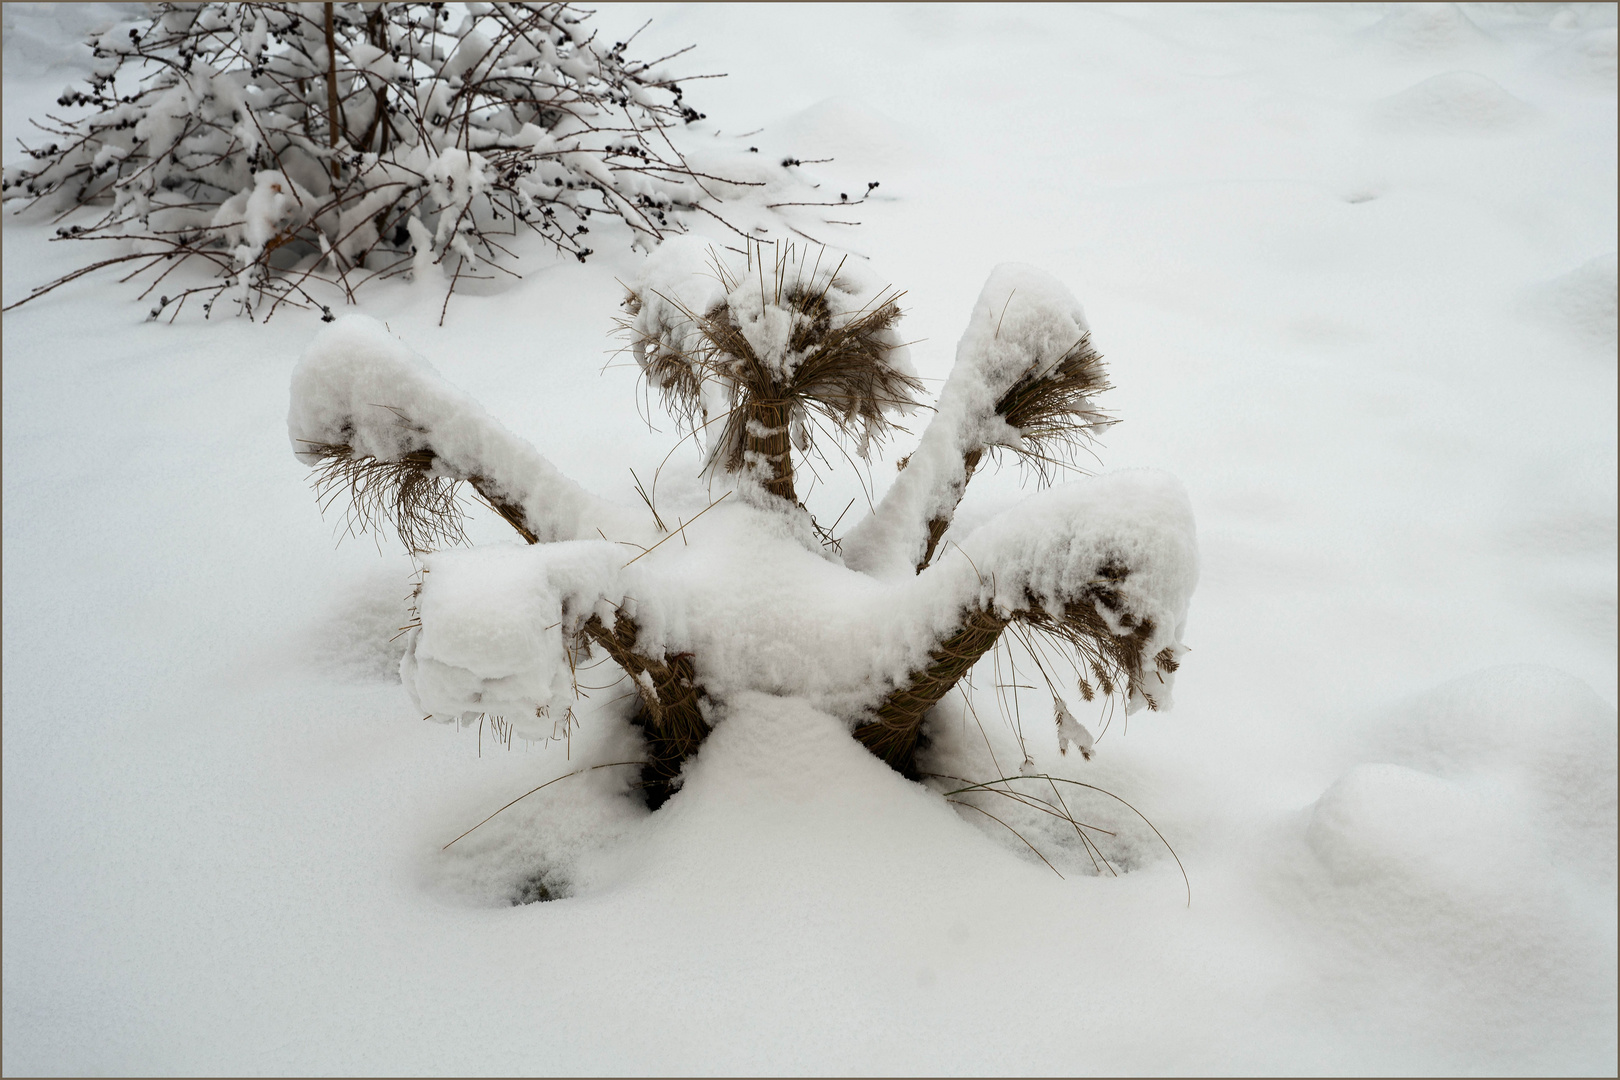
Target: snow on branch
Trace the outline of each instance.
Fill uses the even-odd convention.
[[[176,276],[152,311],[174,315],[195,295],[208,313],[223,295],[249,316],[268,316],[282,303],[329,312],[328,302],[353,303],[355,290],[370,281],[404,275],[451,278],[446,297],[466,275],[505,273],[519,236],[539,236],[560,254],[583,261],[593,253],[592,225],[613,222],[632,246],[649,249],[665,236],[684,231],[683,216],[700,211],[725,220],[733,199],[794,183],[784,167],[762,178],[757,162],[726,178],[703,171],[675,148],[670,131],[702,119],[663,62],[631,59],[628,41],[607,42],[588,26],[591,13],[564,3],[469,4],[460,15],[440,3],[160,3],[146,19],[120,24],[89,43],[98,61],[87,86],[66,91],[57,104],[85,115],[45,121],[46,139],[27,149],[28,160],[4,170],[4,200],[104,207],[98,221],[62,226],[59,239],[114,241],[123,251],[89,268],[116,266],[148,277],[150,294],[182,264],[204,268],[212,279]],[[30,300],[82,275],[83,268],[34,291]]]
[[[1190,598],[1197,581],[1196,539],[1190,506],[1181,485],[1169,475],[1147,470],[1132,470],[1059,485],[1000,515],[964,539],[958,549],[898,588],[952,597],[958,605],[955,617],[939,629],[923,663],[913,668],[854,731],[858,740],[898,769],[908,770],[926,712],[937,704],[1014,623],[1073,649],[1077,687],[1083,699],[1121,694],[1128,710],[1170,708]]]

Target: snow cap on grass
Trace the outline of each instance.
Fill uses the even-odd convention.
[[[907,463],[876,510],[853,529],[842,543],[848,566],[889,577],[913,573],[926,547],[928,522],[953,511],[968,478],[964,461],[966,454],[996,446],[1023,447],[1023,436],[996,413],[996,405],[1021,379],[1045,377],[1091,333],[1081,305],[1061,282],[1035,267],[1008,262],[995,267],[976,301],[956,353],[956,362],[940,395],[937,410]],[[1089,400],[1077,402],[1078,407],[1089,411]]]
[[[595,611],[598,599],[613,590],[613,576],[623,559],[622,549],[603,541],[583,541],[522,547],[498,547],[436,553],[425,560],[423,586],[417,601],[421,627],[412,630],[401,666],[401,679],[418,708],[446,719],[479,712],[505,717],[524,738],[546,738],[576,698],[566,635],[574,628],[568,624]]]
[[[753,474],[782,496],[790,493],[788,441],[802,453],[810,450],[816,430],[854,439],[856,456],[867,457],[872,443],[890,431],[892,414],[910,412],[921,388],[896,325],[901,316],[897,293],[844,258],[824,249],[753,245],[743,266],[689,242],[655,254],[629,289],[623,326],[643,372],[678,421],[704,433],[708,467]]]
[[[350,314],[318,333],[292,374],[288,429],[294,452],[312,466],[346,445],[350,458],[395,462],[410,454],[432,451],[431,474],[461,480],[480,478],[491,492],[522,509],[528,526],[541,541],[596,538],[600,529],[613,536],[638,536],[645,528],[637,517],[588,493],[563,475],[527,442],[509,431],[472,398],[443,379],[432,366],[370,317]]]
[[[978,597],[1005,613],[1030,608],[1031,602],[1057,617],[1076,599],[1085,598],[1113,633],[1125,636],[1151,622],[1152,630],[1140,653],[1150,659],[1169,649],[1173,658],[1181,655],[1189,605],[1198,577],[1195,522],[1184,487],[1171,475],[1153,470],[1133,469],[1059,485],[996,517],[961,541],[962,558],[951,560],[959,575],[968,562]],[[1173,670],[1143,671],[1152,706],[1163,709],[1172,705]],[[1150,703],[1134,686],[1127,702],[1131,713]],[[1095,596],[1100,587],[1115,597],[1112,609]],[[1127,572],[1118,579],[1099,577],[1113,567]]]
[[[695,235],[685,235],[667,238],[647,258],[629,289],[624,305],[633,312],[626,323],[633,356],[650,383],[672,404],[683,394],[697,393],[696,409],[689,415],[677,408],[677,419],[688,421],[698,429],[702,446],[711,443],[719,430],[709,431],[710,420],[723,418],[729,407],[728,396],[718,382],[699,377],[696,386],[685,390],[682,386],[695,374],[684,358],[700,348],[701,336],[695,317],[715,307],[726,295],[716,270],[711,244]]]
[[[965,448],[969,443],[1018,445],[1020,435],[994,414],[995,403],[1021,378],[1039,379],[1050,374],[1070,351],[1091,332],[1082,307],[1069,289],[1049,273],[1025,264],[1005,263],[995,267],[975,303],[968,326],[957,348],[957,363],[941,397],[941,410],[958,419],[957,443]]]

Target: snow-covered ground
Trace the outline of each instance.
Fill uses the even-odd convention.
[[[1019,261],[1045,269],[1079,296],[1116,388],[1100,402],[1122,419],[1098,451],[1108,470],[1147,465],[1180,477],[1196,514],[1201,564],[1172,711],[1113,718],[1089,763],[1059,756],[1049,700],[1021,695],[1021,723],[1038,765],[1129,799],[1171,842],[1188,874],[1101,795],[1075,811],[1121,827],[1119,877],[1032,823],[1062,880],[1013,836],[892,773],[806,700],[737,692],[674,800],[652,816],[624,796],[623,769],[587,771],[521,802],[445,852],[443,843],[540,782],[637,751],[604,691],[569,743],[501,744],[492,731],[423,723],[399,682],[397,640],[414,569],[389,538],[334,541],[286,441],[289,376],[320,323],[310,315],[153,325],[131,285],[84,281],[4,316],[4,1070],[8,1073],[1614,1073],[1616,1066],[1616,6],[1604,5],[848,7],[614,5],[596,20],[647,56],[696,41],[683,64],[729,77],[689,86],[719,136],[810,161],[828,191],[880,189],[829,235],[906,293],[904,327],[919,374],[940,381],[992,266]],[[518,286],[440,306],[404,284],[361,293],[370,313],[586,489],[637,508],[629,468],[646,478],[677,438],[639,419],[636,372],[607,334],[641,258],[605,235],[585,267],[529,249]],[[82,65],[69,44],[95,13],[5,5],[4,157]],[[4,302],[77,265],[43,218],[5,218]],[[966,533],[1026,496],[1013,465],[975,478],[954,527]],[[935,714],[937,752],[971,758],[981,734],[956,695]],[[676,453],[660,479],[660,507],[702,508],[695,455]],[[1017,745],[983,673],[975,701],[994,754]],[[561,866],[566,899],[509,906],[515,884]],[[809,497],[825,521],[861,490],[847,469]],[[871,471],[880,494],[913,440],[901,435]],[[492,517],[473,523],[479,541],[513,542]]]

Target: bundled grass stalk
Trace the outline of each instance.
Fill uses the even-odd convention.
[[[1070,648],[1079,662],[1091,671],[1106,696],[1140,694],[1151,710],[1159,706],[1152,693],[1155,672],[1173,673],[1179,665],[1172,650],[1166,647],[1151,657],[1145,652],[1157,629],[1152,619],[1136,619],[1127,612],[1117,587],[1130,574],[1127,568],[1111,563],[1100,568],[1094,578],[1055,615],[1031,595],[1023,607],[1007,615],[984,607],[964,610],[956,628],[930,653],[930,661],[884,698],[869,720],[855,728],[855,738],[904,775],[915,776],[914,758],[925,716],[987,652],[994,648],[1009,625],[1016,624],[1025,630]],[[1125,632],[1116,633],[1098,608],[1106,609]],[[1089,688],[1082,677],[1082,686],[1089,699]]]
[[[587,641],[598,646],[629,675],[640,697],[640,707],[633,720],[645,733],[647,744],[641,779],[649,808],[657,809],[676,789],[681,765],[699,747],[711,729],[700,706],[706,693],[696,682],[692,655],[683,653],[656,659],[637,649],[638,625],[621,607],[610,630],[596,614],[583,623],[580,634]]]
[[[811,453],[822,419],[836,437],[852,439],[861,458],[896,427],[889,414],[913,407],[923,388],[919,380],[890,361],[897,342],[892,332],[901,317],[900,294],[885,289],[858,311],[837,311],[829,301],[829,292],[843,287],[838,267],[825,274],[788,251],[777,251],[770,277],[765,276],[763,244],[749,258],[759,262],[758,294],[751,296],[747,282],[716,259],[715,272],[728,297],[700,314],[669,297],[658,296],[681,313],[690,331],[673,338],[667,327],[643,328],[637,320],[646,299],[632,290],[625,304],[631,316],[622,321],[647,379],[660,390],[666,409],[693,428],[704,414],[704,387],[714,382],[724,389],[729,407],[723,418],[708,418],[708,424],[719,428],[710,448],[710,465],[754,477],[767,492],[796,504],[792,450]],[[760,356],[743,323],[766,318],[771,312],[786,313],[787,336],[770,342],[770,355]]]
[[[896,688],[874,712],[873,719],[856,727],[854,737],[884,762],[915,779],[913,761],[924,717],[995,644],[1010,620],[991,611],[979,609],[964,613],[960,627],[930,652],[930,663],[912,675],[906,684]]]
[[[501,496],[495,482],[481,475],[458,476],[448,470],[432,448],[421,448],[391,460],[356,455],[349,444],[309,444],[310,451],[319,457],[312,482],[323,510],[347,495],[346,525],[350,535],[371,531],[385,524],[393,527],[408,550],[419,554],[466,542],[465,513],[457,497],[460,483],[469,483],[482,500],[531,544],[538,542],[520,507]]]
[[[1020,434],[1018,443],[979,443],[964,449],[961,482],[954,485],[944,507],[928,521],[925,550],[915,566],[918,573],[929,565],[964,493],[987,451],[994,457],[1008,450],[1034,471],[1042,485],[1051,483],[1054,469],[1073,468],[1078,452],[1095,434],[1116,421],[1092,403],[1091,396],[1111,389],[1101,355],[1092,346],[1088,332],[1053,365],[1036,364],[996,401],[994,413]]]
[[[983,456],[983,448],[976,447],[964,453],[961,482],[952,486],[951,495],[945,507],[928,520],[925,547],[915,566],[915,571],[920,574],[932,562],[940,541],[950,526],[956,509]]]

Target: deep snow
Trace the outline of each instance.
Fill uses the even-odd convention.
[[[634,757],[616,706],[585,715],[571,741],[507,747],[491,732],[424,724],[398,681],[398,641],[413,569],[389,539],[335,542],[285,441],[291,371],[320,325],[313,315],[155,326],[129,285],[81,284],[4,316],[4,1070],[8,1073],[388,1072],[1611,1073],[1615,1072],[1615,6],[622,7],[597,16],[647,52],[695,40],[708,122],[773,156],[836,157],[814,174],[851,195],[881,180],[851,226],[826,229],[905,295],[912,362],[938,388],[991,266],[1013,260],[1044,268],[1078,296],[1116,387],[1098,402],[1121,419],[1097,450],[1108,471],[1152,467],[1179,477],[1196,513],[1200,558],[1174,712],[1076,716],[1098,734],[1093,761],[1060,756],[1045,691],[1020,696],[1019,719],[1037,764],[1128,798],[1175,846],[1193,889],[1150,835],[1100,795],[1083,807],[1121,829],[1118,878],[1032,819],[1025,831],[1068,875],[1061,881],[1014,838],[888,771],[807,700],[738,691],[677,797],[651,817],[623,797],[622,767],[561,780],[441,852],[441,845],[526,789],[584,766]],[[440,307],[406,286],[363,294],[365,309],[584,489],[635,510],[630,466],[645,479],[677,437],[639,421],[635,368],[606,336],[640,258],[624,243],[582,267],[529,250],[521,286]],[[86,16],[6,4],[4,150],[73,75],[64,35]],[[937,721],[940,746],[980,775],[1018,766],[986,672],[974,701],[990,744],[951,698]],[[6,216],[4,302],[83,257],[40,220]],[[976,477],[956,519],[964,534],[1027,496],[1012,465]],[[708,502],[695,454],[676,455],[659,480],[659,503],[687,516]],[[846,470],[811,496],[828,521],[862,488]],[[513,885],[539,872],[567,900],[507,907]],[[913,440],[900,436],[870,472],[880,496]],[[475,521],[480,542],[510,543],[503,523]]]

